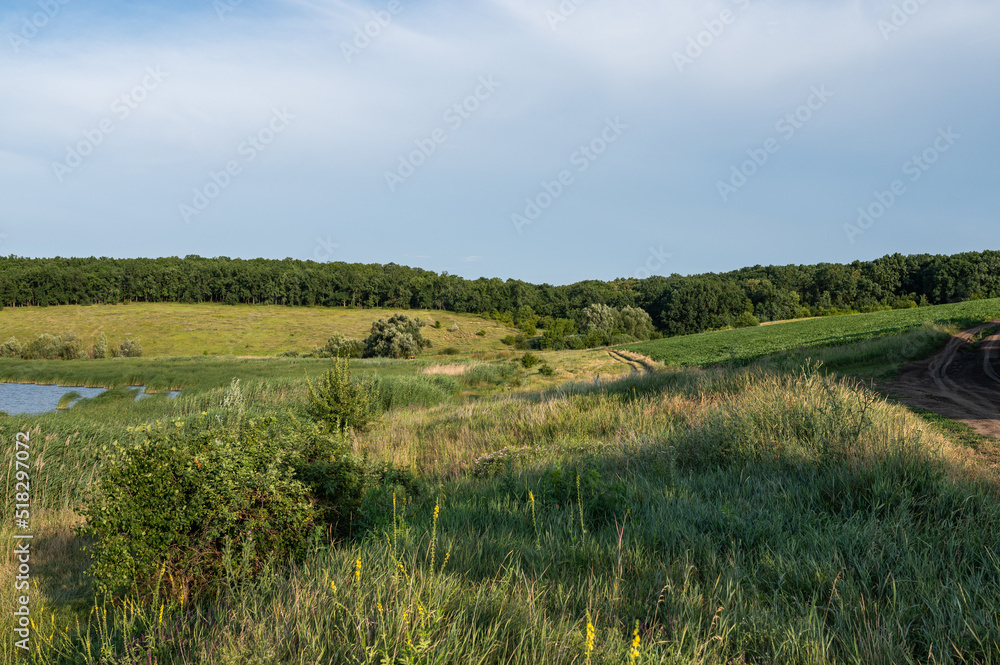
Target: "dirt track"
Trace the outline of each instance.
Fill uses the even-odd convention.
[[[882,387],[891,396],[906,404],[931,411],[967,423],[980,433],[1000,439],[1000,333],[994,333],[975,344],[971,342],[977,334],[1000,325],[999,319],[956,334],[942,350],[930,358],[904,367],[894,381]]]

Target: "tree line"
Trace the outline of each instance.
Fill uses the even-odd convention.
[[[465,279],[459,276],[392,264],[324,263],[296,260],[206,258],[198,256],[126,259],[104,258],[0,258],[0,305],[7,307],[161,302],[251,304],[446,310],[455,312],[490,314],[499,319],[511,321],[571,319],[581,325],[586,307],[600,303],[617,309],[640,308],[649,314],[659,333],[671,335],[799,317],[909,307],[1000,296],[1000,251],[986,251],[950,255],[889,255],[878,259],[841,264],[754,266],[730,272],[617,279],[610,281],[589,280],[561,286],[495,278]]]

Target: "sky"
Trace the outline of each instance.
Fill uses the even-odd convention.
[[[403,264],[473,278],[484,276],[563,284],[584,280],[726,271],[746,266],[848,262],[895,253],[951,253],[1000,248],[997,213],[1000,87],[1000,4],[994,0],[484,0],[473,2],[426,0],[132,0],[3,0],[0,12],[0,254],[24,256],[223,256]]]

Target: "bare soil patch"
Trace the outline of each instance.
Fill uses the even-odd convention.
[[[889,396],[905,404],[937,413],[968,424],[981,434],[1000,439],[1000,333],[995,330],[1000,324],[999,319],[969,329],[953,336],[942,350],[928,359],[910,364],[903,368],[895,380],[881,387]]]

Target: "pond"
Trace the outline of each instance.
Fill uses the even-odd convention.
[[[32,414],[38,414],[56,411],[60,399],[67,393],[76,392],[83,398],[91,398],[104,392],[106,388],[98,388],[12,383],[0,383],[0,411],[11,415]],[[139,390],[137,400],[155,393],[146,393],[144,386],[128,386]],[[166,391],[169,397],[176,397],[180,391]]]

